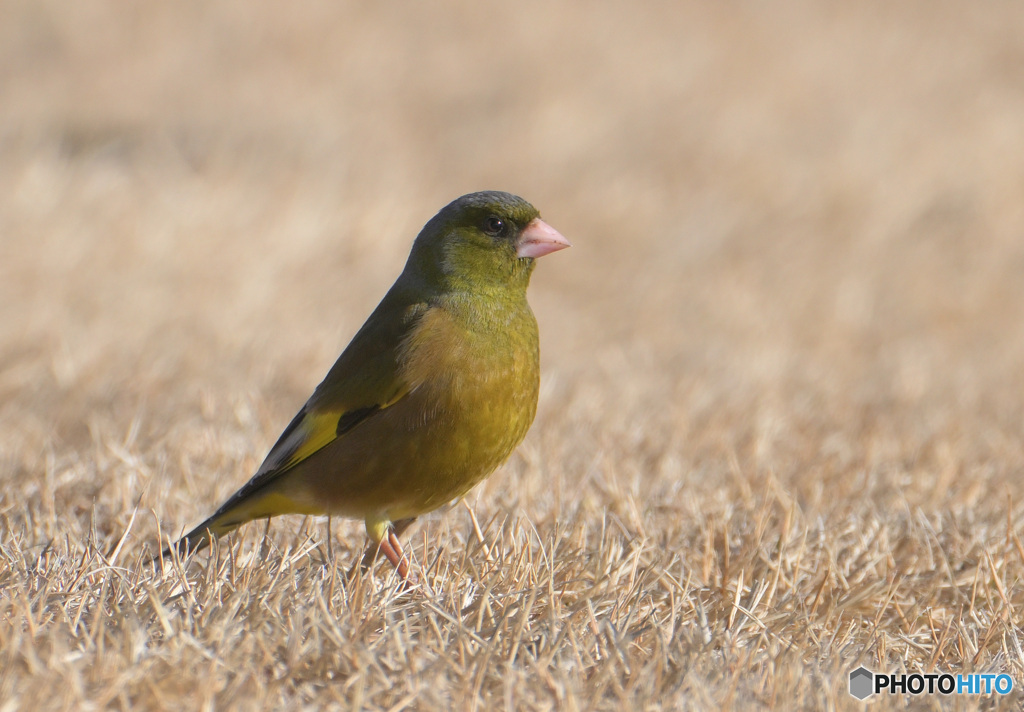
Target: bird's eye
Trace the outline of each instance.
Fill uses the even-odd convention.
[[[486,221],[484,229],[486,233],[492,236],[498,236],[505,230],[505,222],[499,218],[491,215]]]

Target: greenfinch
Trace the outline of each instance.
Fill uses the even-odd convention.
[[[461,497],[494,471],[523,439],[536,414],[539,386],[539,347],[537,323],[525,295],[536,258],[570,246],[568,240],[542,220],[532,204],[506,192],[488,191],[464,195],[446,206],[425,225],[414,242],[404,270],[277,441],[254,476],[209,517],[172,546],[181,554],[198,549],[246,522],[283,514],[332,515],[363,519],[370,542],[365,562],[382,552],[405,581],[408,576],[408,563],[398,537],[417,517]]]

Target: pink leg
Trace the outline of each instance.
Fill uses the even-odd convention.
[[[408,559],[399,540],[398,536],[412,524],[413,518],[400,520],[388,527],[387,533],[378,545],[370,544],[367,549],[361,561],[362,568],[367,569],[371,567],[378,553],[382,553],[395,568],[404,585],[409,582],[409,572]]]
[[[408,581],[408,562],[398,538],[393,529],[389,528],[387,536],[381,542],[378,548],[387,558],[395,568],[399,576],[403,582]]]

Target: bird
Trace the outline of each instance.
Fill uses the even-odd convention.
[[[206,519],[155,558],[197,551],[246,522],[288,514],[339,516],[364,520],[369,543],[363,558],[364,568],[382,553],[392,564],[403,584],[409,580],[409,561],[398,538],[416,518],[459,499],[501,465],[524,438],[536,415],[540,380],[538,326],[525,295],[537,258],[571,246],[567,239],[540,218],[539,211],[527,201],[504,191],[481,191],[458,197],[429,220],[415,238],[403,271],[270,450],[255,474]]]

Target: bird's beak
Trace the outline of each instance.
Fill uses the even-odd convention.
[[[516,248],[517,256],[521,258],[536,258],[571,246],[568,240],[557,231],[538,217],[530,221],[523,230],[516,242]]]

